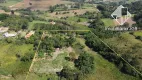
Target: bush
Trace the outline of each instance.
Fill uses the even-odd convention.
[[[137,36],[136,39],[138,39],[142,41],[142,36]]]
[[[93,56],[87,53],[82,53],[79,57],[75,62],[75,66],[80,70],[81,70],[83,74],[88,74],[92,73],[92,70],[93,72],[95,68],[94,63],[95,65],[94,61],[94,57],[91,57]]]
[[[83,80],[83,74],[79,71],[70,69],[65,67],[65,69],[64,67],[60,73],[61,79],[62,80]]]

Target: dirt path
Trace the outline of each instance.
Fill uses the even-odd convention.
[[[26,77],[25,80],[27,80],[29,74],[32,70],[32,68],[34,64],[35,60],[36,62],[36,56],[37,58],[39,48],[43,38],[44,33],[44,31],[42,35],[39,43],[36,51],[33,59],[30,67]]]

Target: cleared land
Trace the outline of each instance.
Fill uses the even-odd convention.
[[[30,6],[32,10],[40,10],[38,9],[43,10],[49,10],[47,9],[51,6],[53,6],[57,4],[63,4],[74,3],[69,1],[55,0],[38,0],[40,1],[36,0],[32,0],[29,2],[33,4],[28,6]],[[23,5],[25,5],[23,1],[13,6],[12,8],[23,8],[28,7]]]

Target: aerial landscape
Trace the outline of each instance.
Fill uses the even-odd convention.
[[[142,0],[0,0],[0,80],[142,80]]]

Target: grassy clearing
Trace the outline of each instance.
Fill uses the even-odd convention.
[[[74,66],[73,62],[71,62],[66,60],[65,57],[68,57],[68,53],[60,53],[55,59],[51,60],[52,59],[47,59],[36,61],[33,67],[33,71],[36,73],[49,74],[56,74],[56,72],[60,72],[64,66],[67,66],[71,68],[74,68]]]
[[[128,2],[129,4],[133,2],[135,2],[135,0],[127,0],[127,4]]]
[[[115,47],[112,47],[117,53],[122,54],[128,54],[128,53],[134,56],[136,55],[137,56],[142,56],[141,52],[142,50],[142,42],[141,41],[136,39],[135,36],[132,35],[127,32],[128,33],[123,33],[119,36],[121,37],[116,37],[105,40],[103,41],[108,42],[106,43]],[[139,59],[140,64],[142,60],[142,59]],[[140,66],[142,66],[141,64]]]
[[[8,7],[13,5],[17,3],[23,1],[21,0],[6,0],[6,3],[0,3],[1,6],[5,6]]]
[[[21,45],[9,44],[0,42],[1,49],[0,50],[0,75],[6,75],[10,74],[14,72],[16,73],[19,71],[17,70],[22,70],[23,68],[23,70],[28,68],[28,64],[29,64],[31,63],[26,63],[20,62],[16,56],[16,54],[20,54],[21,56],[25,55],[25,53],[31,52],[33,49],[33,45],[27,45],[25,44]]]
[[[33,73],[30,73],[28,79],[26,80],[48,80],[50,78],[52,80],[59,80],[58,76],[54,74],[48,74],[50,75],[43,74],[39,74],[35,73],[37,74]]]
[[[104,18],[106,19],[102,19],[102,20],[107,28],[108,27],[111,26],[109,27],[114,27],[115,25],[114,21],[112,19]]]
[[[134,31],[134,36],[142,36],[142,31],[136,31],[135,33]]]
[[[135,37],[134,36],[129,34],[130,33],[123,33],[123,35],[122,33],[120,37],[116,37],[109,39],[108,39],[104,41],[108,43],[106,44],[112,45],[118,48],[117,52],[122,53],[124,53],[128,51],[132,50],[132,47],[138,44],[142,44],[139,40],[135,39]]]
[[[87,80],[140,80],[136,78],[122,73],[117,69],[119,68],[115,68],[117,67],[112,63],[111,63],[106,60],[101,56],[93,52],[90,54],[93,54],[95,59],[95,64],[96,68],[95,69],[95,73],[92,75],[88,75],[86,79]]]
[[[142,44],[141,41],[140,41],[136,39],[135,38],[134,36],[129,34],[130,33],[122,33],[120,37],[110,38],[112,39],[105,40],[108,44],[115,45],[117,47],[119,48],[117,49],[123,50],[124,49],[131,50],[132,47],[137,44]]]
[[[29,22],[29,26],[28,29],[30,30],[34,28],[34,24],[38,23],[42,23],[47,24],[50,22],[42,21],[31,21],[33,22]]]

